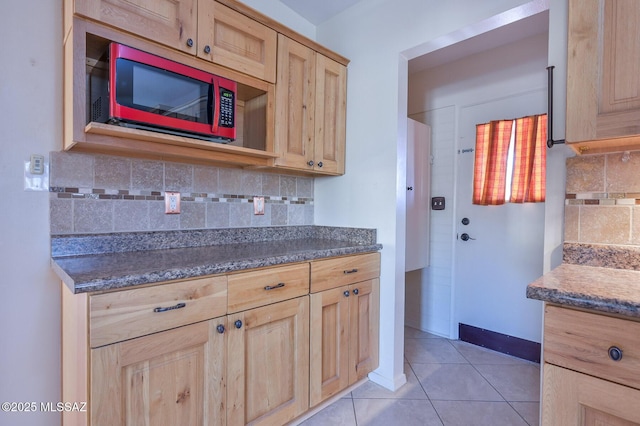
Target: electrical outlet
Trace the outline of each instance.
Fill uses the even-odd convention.
[[[264,197],[255,197],[253,198],[254,210],[254,215],[264,215],[265,213],[265,208]]]
[[[165,194],[165,214],[180,214],[180,192],[171,192],[167,191]]]

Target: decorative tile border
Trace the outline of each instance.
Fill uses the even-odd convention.
[[[164,201],[164,194],[160,191],[151,191],[107,189],[75,188],[73,187],[50,187],[50,192],[55,194],[60,199],[128,200],[135,201]],[[313,205],[314,199],[307,197],[283,196],[251,195],[224,194],[204,193],[181,193],[181,201],[202,202],[237,203],[252,203],[254,197],[259,196],[264,198],[265,203],[274,204],[297,205]]]
[[[568,205],[623,205],[627,206],[632,205],[640,205],[640,193],[634,192],[628,193],[567,193],[565,197],[565,204]]]

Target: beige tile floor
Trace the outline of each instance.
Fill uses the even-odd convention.
[[[539,425],[540,364],[526,361],[463,342],[450,340],[407,327],[405,331],[405,372],[408,382],[396,392],[392,392],[372,382],[366,382],[346,396],[300,424],[306,426],[331,426],[335,425],[356,426],[433,425],[458,426]]]

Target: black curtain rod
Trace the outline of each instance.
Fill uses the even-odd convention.
[[[552,136],[553,130],[553,72],[554,66],[547,66],[548,76],[548,106],[547,129],[547,146],[550,148],[557,144],[564,144],[566,140],[554,140]]]

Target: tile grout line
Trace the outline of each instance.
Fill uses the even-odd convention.
[[[525,424],[529,425],[529,423],[523,416],[505,397],[482,373],[476,366],[476,365],[465,357],[463,353],[458,350],[455,345],[454,346],[448,338],[447,340],[451,345],[463,358],[467,360],[474,369],[497,393],[502,398],[504,403],[505,401],[517,415],[522,419]],[[499,364],[481,364],[484,365],[501,365]]]
[[[413,368],[413,366],[411,362],[407,359],[405,354],[405,358],[409,367],[414,375],[425,395],[431,406],[436,414],[442,425],[444,425],[444,422],[440,414],[433,403],[433,402],[430,397],[426,391],[422,382],[418,377]]]

